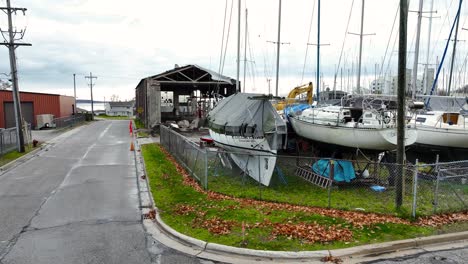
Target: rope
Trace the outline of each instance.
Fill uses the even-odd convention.
[[[388,51],[389,46],[392,38],[394,29],[398,15],[400,6],[398,5],[395,15],[391,31],[391,33],[388,40],[385,52],[384,57],[382,61],[382,65],[380,70],[379,77],[381,77],[385,61]]]
[[[225,3],[224,17],[223,24],[222,40],[220,52],[220,59],[219,63],[218,72],[222,71],[221,70],[221,67],[223,59],[224,41],[225,32],[226,22],[227,10],[228,0],[226,0]]]
[[[459,19],[461,11],[462,4],[463,0],[460,0],[457,13],[454,20],[448,39],[446,43],[443,55],[436,74],[436,77],[433,83],[431,90],[430,95],[432,95],[435,89],[436,85],[438,81],[439,75],[442,68],[451,39],[454,28],[455,28],[456,22]],[[425,105],[426,105],[427,108],[430,104],[430,98],[431,100],[430,96],[426,101]]]
[[[248,30],[247,35],[247,37],[249,53],[249,58],[251,62],[253,65],[249,68],[251,75],[253,85],[253,89],[256,90],[256,86],[255,81],[256,75],[255,70],[256,72],[256,67],[253,66],[256,66],[254,57],[252,51],[252,47],[250,43],[250,33]]]
[[[352,16],[352,12],[354,4],[354,0],[353,0],[351,4],[351,6],[349,14],[346,28],[343,41],[341,50],[339,60],[338,65],[335,72],[334,79],[335,77],[334,84],[334,88],[336,85],[336,80],[337,76],[341,63],[343,53],[346,40],[348,34],[348,30],[350,22],[351,16]]]
[[[233,1],[231,1],[231,7],[229,21],[228,26],[228,30],[226,40],[225,50],[224,52],[222,65],[221,69],[220,74],[223,74],[225,61],[227,52],[228,42],[229,42],[230,30],[232,18],[233,5]]]
[[[310,39],[311,32],[313,21],[315,10],[315,0],[314,0],[313,4],[313,8],[311,18],[308,35],[307,41],[306,46],[306,50],[304,60],[303,68],[302,73],[300,85],[301,84],[303,83],[303,79],[305,71],[305,69],[307,58],[309,45],[307,43],[309,43]]]

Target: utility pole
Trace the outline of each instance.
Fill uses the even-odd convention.
[[[27,9],[25,8],[11,8],[10,0],[6,0],[7,7],[0,7],[0,9],[6,13],[8,17],[8,31],[2,31],[0,28],[0,32],[4,38],[4,42],[0,44],[8,47],[9,51],[10,66],[11,70],[12,86],[12,92],[14,104],[15,119],[16,123],[17,137],[17,142],[18,152],[22,153],[25,152],[23,126],[21,110],[21,103],[19,93],[18,81],[17,72],[17,65],[16,60],[15,49],[20,46],[31,46],[31,44],[23,43],[16,43],[15,41],[21,40],[24,37],[25,31],[13,31],[12,13],[16,15],[17,11],[22,11],[24,16]],[[4,33],[8,33],[8,41],[4,34]],[[19,37],[15,36],[19,33]]]
[[[398,72],[397,105],[397,156],[397,166],[402,166],[396,176],[395,183],[395,188],[396,192],[395,203],[397,208],[401,207],[403,199],[403,175],[404,171],[403,168],[405,161],[405,122],[406,116],[405,109],[406,75],[406,63],[407,41],[407,31],[408,9],[408,0],[400,0],[400,12],[399,33],[398,66]]]
[[[92,116],[92,120],[94,120],[94,116],[93,99],[93,79],[97,79],[97,76],[93,76],[91,72],[90,71],[90,75],[89,76],[85,76],[85,78],[90,80],[90,85],[89,83],[91,94],[91,108]]]
[[[73,74],[74,91],[74,105],[73,114],[76,114],[77,110],[76,112],[77,107],[76,102],[76,74]]]

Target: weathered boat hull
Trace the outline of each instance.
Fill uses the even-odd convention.
[[[301,136],[315,141],[347,147],[374,150],[392,150],[396,149],[397,143],[397,133],[395,128],[387,128],[377,129],[371,128],[367,129],[323,124],[318,124],[301,120],[296,117],[291,117],[290,121],[293,128],[296,133]],[[405,146],[415,143],[417,138],[417,131],[414,129],[406,129],[405,138]]]
[[[454,148],[468,149],[468,130],[460,129],[452,129],[438,128],[422,126],[417,126],[418,134],[417,144],[436,147],[443,148],[447,147]]]
[[[210,129],[210,134],[216,145],[228,151],[232,159],[240,169],[244,171],[249,176],[260,183],[266,186],[269,186],[276,163],[276,150],[271,150],[269,145],[265,138],[251,138],[221,134],[215,132]]]

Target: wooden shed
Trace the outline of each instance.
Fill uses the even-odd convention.
[[[236,80],[196,65],[188,65],[181,67],[176,66],[175,68],[159,74],[142,79],[135,89],[136,95],[136,107],[137,117],[148,127],[165,121],[172,120],[176,121],[184,119],[191,121],[196,118],[203,118],[211,107],[216,97],[226,97],[236,92]]]

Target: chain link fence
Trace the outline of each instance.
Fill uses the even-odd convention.
[[[416,173],[414,175],[415,182],[414,191],[414,196],[413,215],[420,214],[424,215],[442,213],[447,213],[468,210],[468,161],[457,161],[455,162],[447,162],[431,164],[419,164],[415,166]]]
[[[227,152],[221,149],[197,143],[166,127],[161,126],[161,143],[178,161],[205,189],[236,197],[257,199],[275,202],[286,202],[291,204],[390,214],[398,213],[409,216],[426,215],[437,213],[468,210],[468,183],[468,162],[428,164],[409,164],[404,165],[381,162],[379,157],[372,160],[345,160],[292,155],[251,154],[239,152]],[[267,170],[273,171],[271,179],[261,179],[262,175],[268,175]],[[259,183],[266,180],[269,186]]]
[[[176,132],[165,127],[161,125],[161,132],[160,139],[161,145],[165,147],[178,161],[191,175],[193,177],[202,184],[202,185],[206,190],[207,186],[208,172],[207,173],[208,164],[207,166],[208,155],[205,149],[200,148],[197,144],[189,140]]]
[[[14,128],[2,129],[0,129],[0,156],[2,156],[7,153],[13,151],[17,149],[17,144],[18,140],[17,135],[17,130],[14,126]],[[30,144],[31,142],[32,135],[31,134],[31,126],[29,123],[25,128],[24,133],[24,139],[26,144]]]
[[[10,128],[6,129],[0,129],[0,155],[4,155],[4,154],[9,152],[15,150],[17,145],[17,129],[15,128]]]

